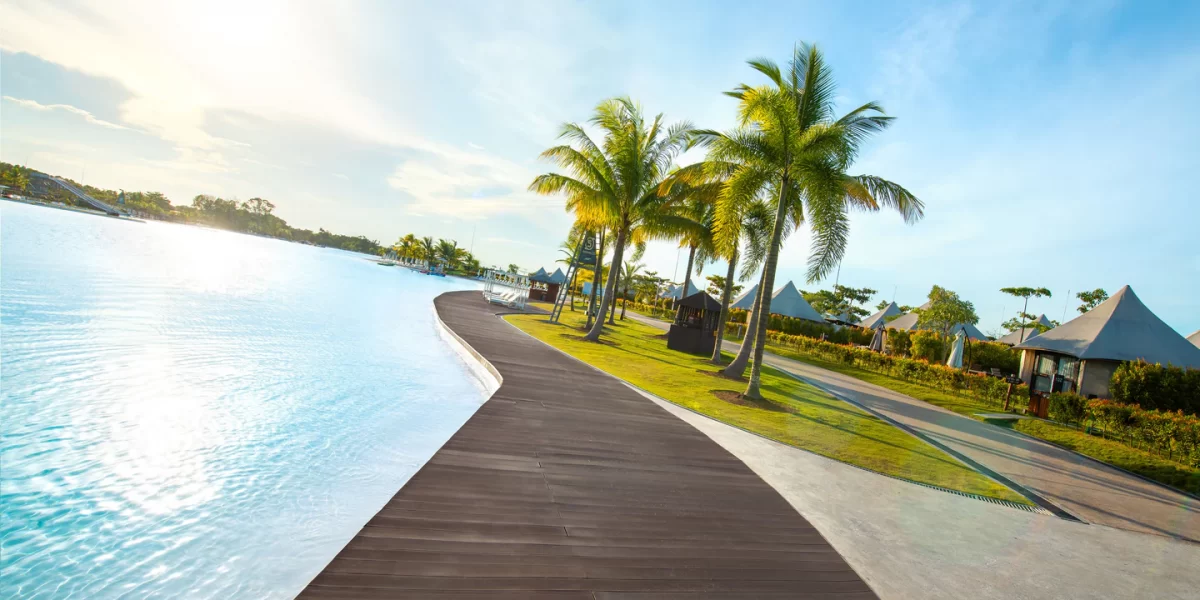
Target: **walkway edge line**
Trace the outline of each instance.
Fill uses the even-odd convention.
[[[817,382],[801,376],[779,367],[775,367],[793,378],[811,385],[880,419],[939,449],[981,473],[1010,488],[1046,511],[1060,518],[1067,520],[1086,524],[1086,522],[1032,491],[961,453],[906,425],[901,423]]]
[[[445,342],[458,354],[474,377],[484,386],[488,399],[495,394],[503,383],[503,377],[490,361],[489,361],[464,340],[443,321],[435,306],[433,311],[437,325],[437,330]]]
[[[503,317],[530,313],[511,312],[497,315],[502,321],[522,334],[575,361],[589,368],[614,379],[648,399],[664,402],[717,423],[786,447],[880,476],[918,486],[1026,512],[1060,516],[1030,499],[1036,506],[1028,506],[939,486],[884,473],[862,466],[836,459],[804,448],[798,447],[745,428],[718,420],[680,404],[667,400],[577,358],[562,350],[532,336],[514,325]],[[814,386],[840,400],[846,401],[842,396],[812,383],[778,367],[772,367],[792,377]],[[915,434],[917,438],[929,443],[937,448],[945,450],[940,444],[930,442],[921,436]],[[880,416],[856,403],[847,401],[854,406],[861,408],[869,414]],[[908,428],[896,424],[902,431],[913,434]],[[975,469],[974,463],[964,461],[967,466]],[[946,451],[954,458],[958,458],[957,453]],[[1080,521],[1068,513],[1069,520]],[[1000,479],[996,480],[1002,484],[1011,485]],[[1015,486],[1018,493],[1025,488]],[[883,418],[887,422],[895,424],[889,419]],[[981,471],[985,475],[992,477],[987,472]]]

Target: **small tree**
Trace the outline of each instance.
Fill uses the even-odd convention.
[[[1051,297],[1051,292],[1046,288],[1018,287],[1007,287],[1000,290],[1001,292],[1024,299],[1024,305],[1022,309],[1018,314],[1018,318],[1032,320],[1027,314],[1028,302],[1030,297]],[[1027,327],[1023,325],[1019,328],[1021,332],[1019,339],[1024,340],[1025,336],[1024,333]]]
[[[917,309],[918,315],[918,327],[933,330],[944,336],[948,336],[954,326],[962,324],[974,324],[978,323],[978,317],[971,302],[963,300],[954,292],[936,285],[934,285],[928,296],[930,306],[926,309]]]
[[[726,277],[716,274],[705,277],[709,283],[706,292],[715,297],[720,297],[723,293],[726,283]],[[736,296],[744,289],[744,285],[734,284],[731,289],[732,296]]]
[[[1075,295],[1083,303],[1077,309],[1079,313],[1083,314],[1088,312],[1104,301],[1108,299],[1108,293],[1102,288],[1096,288],[1096,290],[1079,292]]]
[[[518,265],[511,262],[507,267],[507,272],[511,274],[517,274],[520,269]]]

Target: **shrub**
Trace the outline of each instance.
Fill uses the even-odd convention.
[[[1113,433],[1118,440],[1128,445],[1151,451],[1188,465],[1200,467],[1200,418],[1178,411],[1171,412],[1144,409],[1138,406],[1102,399],[1086,401],[1085,416],[1101,427],[1105,437]],[[1053,410],[1053,400],[1057,394],[1051,396],[1051,410]]]
[[[1188,414],[1200,414],[1200,370],[1153,364],[1140,361],[1122,363],[1116,370],[1110,382],[1110,390],[1114,400],[1128,404],[1135,404],[1145,408],[1171,411],[1180,410]]]
[[[1049,397],[1049,417],[1054,420],[1069,424],[1077,424],[1082,422],[1087,412],[1087,400],[1078,394],[1070,393],[1052,393]]]
[[[939,362],[943,356],[946,346],[945,340],[940,335],[935,332],[927,330],[919,330],[910,336],[912,341],[910,353],[913,358],[921,359],[931,362]]]
[[[887,330],[887,340],[886,345],[888,352],[894,356],[908,356],[911,348],[912,343],[910,333],[906,330]]]
[[[1015,373],[1019,372],[1020,353],[1007,345],[993,342],[971,342],[966,349],[969,364],[978,369],[987,371],[995,367],[1004,373]]]

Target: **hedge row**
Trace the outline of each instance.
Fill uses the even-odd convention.
[[[1127,445],[1156,453],[1176,461],[1200,468],[1200,417],[1186,414],[1181,411],[1164,411],[1144,409],[1137,405],[1119,403],[1111,400],[1091,400],[1086,402],[1086,418],[1099,427],[1105,437],[1113,436]]]
[[[1200,369],[1184,369],[1177,367],[1146,363],[1139,361],[1122,363],[1115,371],[1110,384],[1110,391],[1114,400],[1126,404],[1133,404],[1149,409],[1169,411],[1181,410],[1187,414],[1200,414]]]
[[[881,354],[862,348],[769,331],[768,338],[770,342],[833,362],[838,362],[946,391],[968,395],[982,402],[998,407],[1002,407],[1008,388],[1007,382],[999,378],[972,374],[962,370],[920,360]],[[1028,404],[1029,394],[1028,387],[1022,384],[1014,387],[1010,401],[1014,406]]]

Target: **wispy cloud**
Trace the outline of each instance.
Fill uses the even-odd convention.
[[[473,149],[481,151],[485,150],[485,148],[484,147],[479,145],[472,142],[467,142],[467,146]]]
[[[6,95],[1,98],[7,101],[29,109],[40,111],[62,111],[82,117],[87,123],[111,129],[120,130],[130,130],[130,128],[95,117],[91,112],[68,104],[42,104],[36,101],[29,99],[21,99]]]
[[[333,173],[332,175],[337,178],[342,180],[349,181],[350,179],[347,175],[340,173]]]

